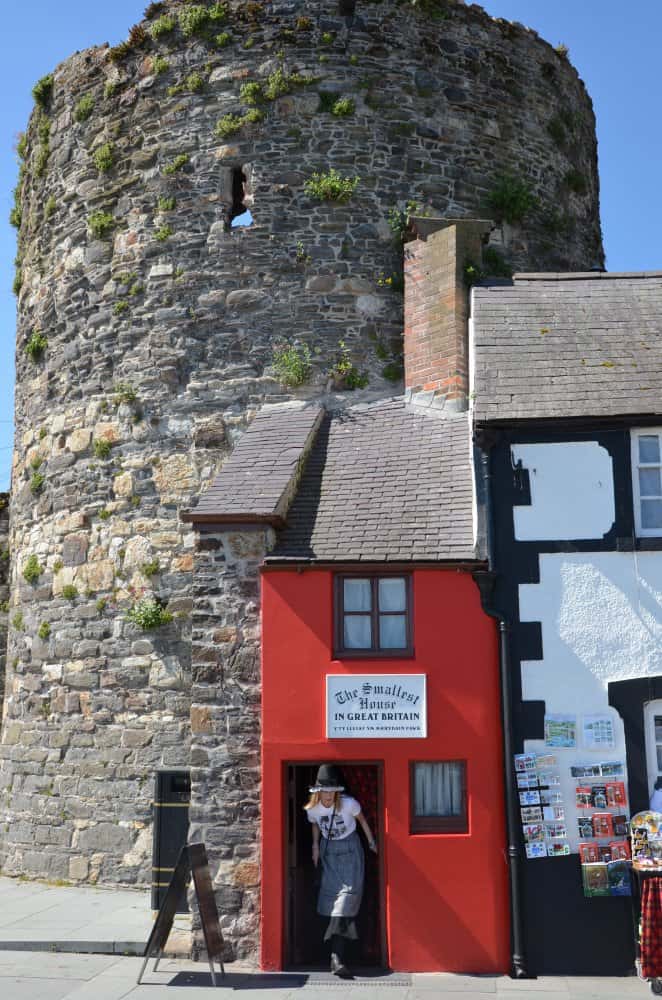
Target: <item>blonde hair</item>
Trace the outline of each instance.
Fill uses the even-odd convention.
[[[316,791],[311,793],[309,800],[305,805],[303,809],[308,810],[319,804],[321,800],[321,796],[322,792]],[[341,803],[341,792],[337,791],[334,794],[334,807],[337,812],[340,809]]]

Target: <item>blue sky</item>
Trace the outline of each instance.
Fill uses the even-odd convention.
[[[659,250],[661,214],[658,188],[662,150],[659,107],[660,103],[659,47],[662,36],[662,3],[658,0],[638,0],[630,6],[619,0],[487,0],[482,4],[491,15],[528,24],[554,45],[561,42],[569,46],[570,58],[586,84],[594,102],[598,125],[602,220],[609,271],[662,269],[662,254]],[[7,221],[17,172],[15,148],[16,134],[24,128],[32,106],[31,85],[71,53],[108,40],[112,45],[126,36],[128,28],[140,19],[147,0],[115,0],[109,5],[92,0],[31,0],[25,8],[10,1],[4,7],[0,52],[0,238],[0,489],[8,489],[11,458],[15,301],[11,291],[16,236]]]

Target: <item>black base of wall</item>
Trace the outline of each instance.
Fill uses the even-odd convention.
[[[524,898],[525,926],[528,971],[533,975],[573,975],[614,976],[629,975],[633,972],[635,956],[631,899],[626,897],[584,898],[578,855],[566,857],[531,860],[524,864]]]

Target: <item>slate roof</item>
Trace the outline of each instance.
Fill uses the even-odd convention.
[[[264,407],[246,430],[210,487],[201,497],[197,506],[181,515],[185,521],[219,523],[228,522],[265,521],[280,526],[291,499],[291,491],[296,482],[299,465],[312,441],[323,412],[318,404],[291,403]]]
[[[662,272],[628,273],[517,274],[512,283],[474,288],[473,308],[475,391],[474,415],[476,422],[578,417],[597,417],[658,414],[662,412]]]
[[[368,404],[325,416],[307,461],[300,485],[287,517],[287,524],[268,560],[307,559],[322,561],[467,561],[476,559],[473,540],[471,451],[469,423],[465,415],[453,421],[406,408],[403,399]]]

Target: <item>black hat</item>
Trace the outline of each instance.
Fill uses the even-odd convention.
[[[342,783],[342,777],[337,767],[333,765],[324,764],[319,767],[314,785],[309,788],[310,793],[325,791],[341,792],[345,789]]]

